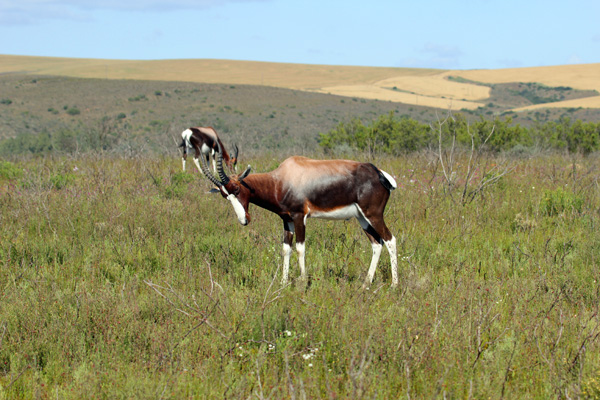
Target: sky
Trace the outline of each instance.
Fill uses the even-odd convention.
[[[0,0],[0,54],[84,58],[141,60],[176,59],[225,59],[310,64],[450,69],[491,69],[546,66],[600,62],[600,0],[502,0],[374,0],[368,1],[344,0]]]

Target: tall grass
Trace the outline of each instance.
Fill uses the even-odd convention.
[[[370,245],[356,222],[309,220],[307,234],[308,285],[279,286],[281,255],[281,221],[274,215],[253,206],[251,225],[240,227],[227,201],[208,193],[209,185],[195,170],[182,175],[178,159],[96,157],[23,159],[1,165],[12,172],[0,174],[0,398],[268,398],[497,398],[600,397],[599,236],[598,160],[591,158],[573,160],[555,156],[515,161],[515,169],[465,207],[453,201],[433,157],[422,154],[373,162],[396,177],[399,185],[388,203],[385,219],[398,240],[401,280],[398,289],[390,289],[389,259],[383,254],[371,291],[360,290],[370,258]],[[266,171],[282,161],[267,157],[250,161],[256,171]],[[300,275],[294,262],[291,276]]]

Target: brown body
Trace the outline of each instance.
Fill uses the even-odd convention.
[[[221,194],[231,202],[240,222],[245,226],[251,220],[247,210],[251,203],[277,214],[282,218],[284,231],[283,240],[284,253],[283,284],[287,281],[292,242],[295,233],[302,279],[306,278],[304,259],[306,218],[347,219],[356,217],[371,242],[373,247],[373,256],[365,284],[371,284],[383,243],[390,252],[392,267],[392,286],[397,286],[397,261],[395,239],[384,222],[383,214],[391,191],[396,187],[394,179],[388,174],[378,169],[372,164],[346,160],[314,160],[297,156],[288,158],[276,169],[267,173],[249,174],[249,168],[242,174],[229,177],[224,173],[217,153],[217,166],[219,178],[210,175],[207,165],[203,164],[207,177],[218,186]]]

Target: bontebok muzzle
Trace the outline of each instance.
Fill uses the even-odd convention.
[[[215,184],[223,196],[230,201],[233,207],[239,221],[243,225],[247,225],[249,221],[247,210],[247,202],[243,205],[235,194],[228,191],[227,186],[232,181],[223,169],[223,159],[221,147],[219,143],[218,147],[218,151],[216,155],[216,166],[218,177],[215,177],[210,170],[205,159],[201,156],[201,168],[207,178],[214,184]],[[238,178],[239,182],[250,173],[250,165],[248,168]]]

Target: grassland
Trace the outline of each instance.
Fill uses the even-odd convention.
[[[308,285],[279,286],[281,224],[277,217],[258,208],[250,208],[253,220],[247,228],[239,225],[227,201],[206,193],[210,186],[194,171],[182,174],[175,151],[168,157],[119,157],[104,155],[18,159],[0,163],[0,398],[522,398],[596,398],[600,395],[599,242],[598,159],[554,156],[509,160],[512,171],[463,206],[460,201],[468,164],[464,154],[453,160],[454,177],[445,179],[436,154],[422,153],[400,158],[375,158],[370,160],[395,176],[399,184],[387,207],[386,220],[399,242],[401,282],[398,289],[390,289],[389,261],[384,253],[371,290],[360,290],[370,257],[370,245],[356,222],[309,220],[307,239]],[[483,157],[468,188],[473,189],[507,160]],[[270,170],[282,160],[278,156],[250,159],[256,171]]]
[[[401,284],[390,290],[389,259],[383,253],[372,289],[361,290],[372,249],[356,222],[309,220],[307,234],[308,285],[279,286],[281,255],[281,223],[276,216],[254,207],[250,226],[240,227],[227,201],[207,193],[209,186],[194,170],[182,174],[175,142],[180,131],[189,125],[214,125],[227,142],[240,144],[242,161],[258,172],[270,170],[291,153],[322,157],[315,136],[352,117],[369,121],[390,112],[433,123],[441,109],[316,92],[322,88],[381,84],[386,92],[435,98],[434,86],[406,78],[402,88],[398,77],[416,75],[438,83],[444,94],[471,102],[486,101],[486,107],[464,113],[474,119],[532,105],[532,98],[563,95],[571,102],[593,94],[594,87],[547,80],[536,86],[448,71],[412,71],[396,69],[347,68],[210,61],[151,62],[45,59],[0,56],[0,138],[49,133],[68,139],[73,131],[85,138],[119,137],[111,149],[87,154],[74,145],[64,154],[50,153],[43,157],[13,156],[0,161],[0,398],[496,398],[600,398],[599,239],[600,201],[598,156],[550,155],[511,159],[483,154],[473,162],[465,152],[449,157],[425,151],[396,158],[370,153],[337,154],[372,162],[394,175],[399,185],[389,201],[385,219],[398,240]],[[517,123],[530,124],[562,117],[599,121],[596,108],[548,109],[510,113]],[[452,73],[453,80],[439,80],[444,73]],[[293,256],[292,276],[299,276]]]

